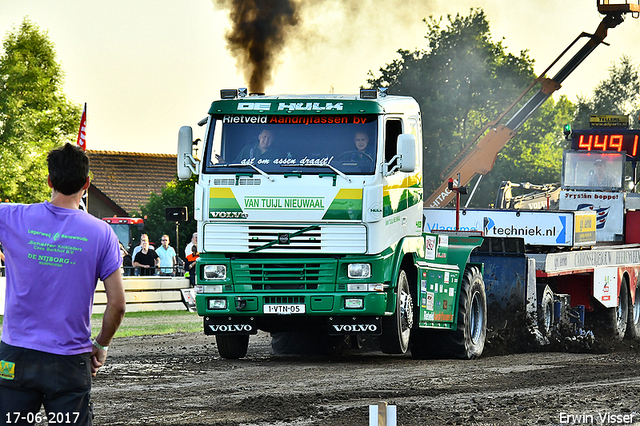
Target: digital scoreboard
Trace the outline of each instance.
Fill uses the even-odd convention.
[[[572,144],[572,149],[578,151],[616,151],[618,152],[625,151],[627,156],[627,160],[637,160],[640,153],[640,130],[635,130],[620,128],[591,128],[593,129],[575,130],[571,132]]]

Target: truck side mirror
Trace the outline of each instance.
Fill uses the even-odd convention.
[[[400,157],[398,161],[400,167],[400,171],[405,172],[414,172],[416,165],[416,137],[412,134],[399,134],[397,142],[397,151]]]
[[[177,157],[177,174],[179,180],[188,180],[193,174],[197,174],[197,160],[192,156],[193,138],[193,132],[191,127],[187,126],[180,127],[178,138]]]

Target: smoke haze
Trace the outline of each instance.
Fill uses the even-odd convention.
[[[216,9],[227,10],[231,26],[225,36],[228,50],[236,60],[236,67],[243,75],[252,93],[262,93],[274,82],[274,75],[281,62],[285,50],[294,51],[295,62],[308,62],[309,78],[313,78],[313,72],[326,66],[327,57],[332,57],[335,64],[337,57],[350,50],[354,59],[367,50],[372,53],[379,45],[390,43],[398,31],[406,31],[417,27],[426,30],[422,20],[433,10],[428,1],[412,0],[389,0],[383,3],[372,0],[212,0]]]

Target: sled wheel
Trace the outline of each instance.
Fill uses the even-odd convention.
[[[634,339],[640,342],[640,287],[636,283],[635,296],[635,303],[632,303],[630,296],[629,299],[629,312],[627,328],[627,334],[626,334],[629,339]]]
[[[542,334],[544,336],[548,338],[551,336],[551,332],[554,316],[554,304],[553,293],[551,289],[547,286],[545,286],[538,308],[538,324],[539,330]]]
[[[404,270],[400,270],[398,278],[396,298],[396,308],[393,315],[383,317],[382,322],[382,334],[379,339],[381,351],[388,354],[405,354],[409,346],[411,330],[414,321],[413,306],[413,300],[411,295],[406,273]]]
[[[218,347],[218,351],[221,357],[227,359],[237,359],[245,357],[248,349],[249,335],[216,335],[216,342]]]
[[[594,313],[595,318],[594,331],[596,338],[603,339],[603,341],[610,341],[619,342],[624,338],[627,327],[629,315],[629,302],[627,282],[626,279],[621,282],[617,307],[607,308],[600,309]]]

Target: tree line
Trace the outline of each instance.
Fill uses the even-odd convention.
[[[525,50],[516,55],[507,51],[503,41],[493,41],[489,23],[483,9],[475,8],[469,14],[425,19],[427,48],[422,50],[398,50],[399,58],[381,67],[377,73],[370,72],[365,85],[370,88],[387,87],[391,94],[412,96],[419,102],[422,112],[424,161],[423,179],[426,195],[441,183],[440,173],[473,138],[480,129],[504,110],[536,77],[533,70],[534,61]],[[49,189],[46,184],[46,153],[52,148],[66,142],[75,143],[82,107],[67,99],[62,90],[64,74],[56,59],[54,46],[46,33],[26,18],[20,25],[6,34],[0,60],[0,201],[39,202],[49,198]],[[574,104],[565,96],[548,100],[523,126],[518,133],[499,153],[493,170],[483,178],[471,205],[485,207],[491,204],[502,181],[545,183],[559,182],[563,150],[569,146],[562,133],[564,124],[572,124],[574,128],[587,127],[589,114],[612,114],[631,115],[637,128],[640,111],[640,84],[639,69],[630,56],[623,56],[618,63],[612,63],[608,76],[594,88],[591,96],[579,97]],[[163,193],[152,195],[151,200],[136,213],[147,218],[147,229],[157,230],[156,240],[161,234],[175,235],[174,225],[164,221],[164,206],[193,205],[193,180],[180,183],[177,179],[168,184]],[[181,225],[180,241],[186,243],[195,229],[194,220]]]

